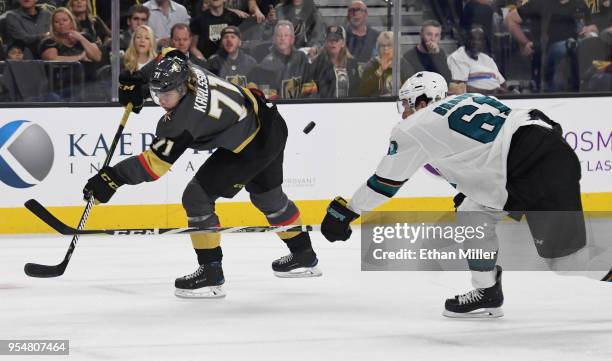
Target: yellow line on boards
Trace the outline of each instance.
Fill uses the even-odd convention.
[[[125,228],[182,227],[187,225],[184,210],[180,204],[169,204],[167,205],[106,205],[94,206],[86,227],[91,229],[106,228]],[[54,231],[24,208],[0,208],[0,234],[18,234],[49,233]],[[267,220],[250,202],[222,202],[217,204],[217,212],[223,226],[267,225]],[[393,199],[378,209],[382,211],[452,211],[452,199],[448,197],[424,197],[422,198],[401,198]],[[301,218],[305,224],[319,224],[323,218],[329,200],[303,200],[296,202],[301,212]],[[612,193],[587,193],[582,195],[584,210],[589,211],[612,211]],[[76,226],[83,211],[83,206],[66,206],[62,207],[49,207],[50,211],[60,219],[69,225]]]

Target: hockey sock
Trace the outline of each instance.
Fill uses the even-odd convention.
[[[487,271],[471,271],[472,279],[472,284],[474,288],[487,288],[491,287],[496,284],[496,280],[497,272],[495,268],[493,270]]]
[[[223,257],[221,248],[220,246],[212,249],[194,249],[196,253],[198,260],[199,265],[206,264],[213,262],[221,262]]]
[[[312,251],[312,247],[310,237],[307,232],[302,232],[298,234],[298,235],[288,239],[283,239],[289,249],[291,253],[298,253],[309,250]]]

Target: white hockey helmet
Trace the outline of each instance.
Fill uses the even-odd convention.
[[[448,88],[446,81],[440,74],[434,72],[420,71],[415,74],[405,81],[399,91],[398,111],[402,113],[404,108],[402,102],[405,98],[408,102],[410,108],[415,109],[417,98],[423,95],[427,98],[429,104],[436,101],[443,99],[447,96]]]

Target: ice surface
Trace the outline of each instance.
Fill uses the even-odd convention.
[[[360,272],[359,235],[357,231],[350,242],[329,244],[318,233],[313,236],[324,277],[309,279],[277,279],[271,273],[270,262],[288,251],[274,235],[266,234],[224,236],[223,240],[227,298],[214,300],[185,300],[174,297],[173,279],[196,270],[195,257],[187,236],[147,237],[82,237],[65,275],[55,279],[32,279],[23,274],[23,265],[28,262],[55,264],[62,260],[70,238],[58,236],[0,238],[0,339],[69,339],[72,360],[280,360],[369,360],[510,360],[612,360],[612,285],[579,277],[563,277],[547,272],[505,272],[503,282],[506,299],[503,318],[491,320],[457,320],[441,317],[445,297],[470,290],[469,274],[462,272]],[[46,359],[40,356],[18,356],[15,360]],[[55,356],[48,359],[61,360],[67,356]]]

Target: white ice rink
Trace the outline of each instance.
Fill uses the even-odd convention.
[[[563,277],[546,272],[505,272],[503,282],[506,300],[504,306],[505,318],[484,320],[464,320],[448,319],[441,316],[445,298],[471,289],[468,273],[457,272],[360,272],[359,234],[349,242],[331,244],[315,233],[314,245],[319,256],[323,277],[311,279],[277,279],[269,268],[272,260],[288,252],[274,235],[224,235],[224,266],[227,298],[214,300],[185,300],[174,297],[173,279],[196,270],[195,256],[187,236],[115,238],[110,237],[82,238],[65,274],[57,279],[32,279],[22,273],[25,262],[56,264],[62,259],[70,238],[58,236],[0,238],[0,339],[70,339],[70,356],[0,356],[0,360],[111,360],[249,360],[371,361],[376,360],[460,360],[513,361],[536,360],[612,360],[612,285],[577,277]]]

